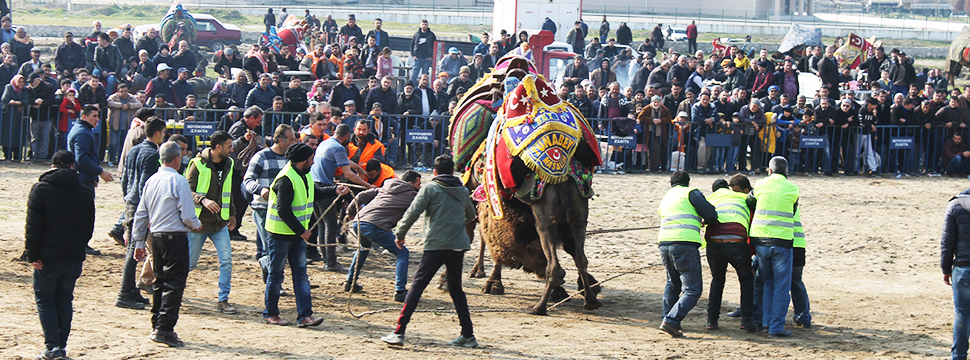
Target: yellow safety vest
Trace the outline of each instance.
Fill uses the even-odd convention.
[[[701,218],[689,201],[688,196],[689,192],[697,189],[678,185],[671,188],[662,199],[658,211],[661,218],[661,225],[658,235],[658,242],[673,241],[681,241],[694,242],[704,244],[700,235],[701,222]]]
[[[271,233],[285,235],[301,235],[296,233],[280,218],[276,208],[277,202],[277,192],[272,190],[279,179],[285,176],[289,179],[293,186],[294,190],[294,194],[293,199],[290,205],[293,212],[297,219],[302,225],[304,229],[308,229],[310,218],[313,212],[314,193],[313,188],[314,181],[312,176],[309,172],[305,176],[301,176],[292,166],[292,162],[288,162],[280,171],[271,185],[271,189],[267,211],[267,217],[265,221],[265,229]]]
[[[794,237],[794,220],[793,207],[799,197],[799,189],[782,174],[773,174],[768,177],[759,181],[753,191],[757,204],[749,233],[752,238],[771,238],[791,241]]]
[[[225,173],[222,189],[222,196],[220,216],[222,220],[228,220],[230,215],[231,193],[231,189],[234,164],[232,158],[227,158],[228,162],[228,169]],[[191,161],[199,172],[197,184],[195,192],[204,197],[207,195],[212,177],[212,173],[211,169],[207,167],[200,157],[194,157]],[[196,204],[195,210],[196,216],[200,215],[203,208],[201,204]]]
[[[727,188],[722,188],[705,197],[716,209],[718,216],[718,222],[723,223],[737,223],[742,224],[748,231],[751,219],[750,211],[746,203],[747,194],[737,192]]]
[[[801,222],[800,209],[797,209],[795,213],[793,218],[794,222],[793,243],[793,248],[806,248],[807,244],[802,224]]]

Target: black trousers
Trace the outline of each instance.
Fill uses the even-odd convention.
[[[410,289],[407,294],[404,307],[398,321],[398,326],[394,332],[398,334],[404,334],[408,323],[420,300],[422,294],[442,265],[446,266],[447,274],[447,283],[449,292],[455,306],[461,328],[461,335],[467,337],[473,336],[473,329],[466,297],[462,289],[461,281],[464,251],[439,250],[437,251],[425,251],[414,276]]]
[[[738,171],[748,171],[746,156],[747,156],[747,147],[751,146],[751,169],[752,171],[761,169],[762,159],[762,152],[756,135],[742,135],[737,160]]]
[[[119,296],[129,296],[130,293],[137,291],[136,282],[136,273],[138,265],[134,258],[134,242],[130,240],[131,228],[133,224],[133,220],[138,204],[130,204],[126,202],[125,207],[125,219],[124,223],[126,228],[125,235],[128,240],[126,255],[122,275],[122,284]]]
[[[247,208],[249,206],[251,198],[247,200],[247,196],[243,193],[241,189],[243,174],[246,170],[245,168],[241,169],[235,169],[232,180],[232,191],[233,203],[235,210],[236,228],[230,233],[238,234]]]
[[[165,233],[151,235],[152,246],[153,268],[156,278],[153,287],[154,292],[151,311],[153,328],[159,331],[172,332],[177,322],[189,268],[188,239],[185,233]]]
[[[741,302],[742,324],[752,322],[754,298],[754,272],[751,265],[751,254],[748,245],[742,242],[730,243],[708,242],[707,257],[712,276],[709,295],[708,314],[709,319],[718,319],[721,307],[723,291],[726,280],[726,274],[728,263],[735,269],[741,286]]]
[[[688,43],[690,55],[696,53],[697,49],[697,45],[696,38],[693,39],[689,38],[688,39]]]

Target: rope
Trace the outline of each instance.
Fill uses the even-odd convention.
[[[651,229],[655,229],[661,226],[649,226],[647,227],[626,228],[614,229],[600,229],[588,231],[586,233],[587,236],[590,235],[602,234],[611,233],[631,231]]]

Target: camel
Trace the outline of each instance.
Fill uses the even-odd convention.
[[[520,155],[511,157],[510,162],[504,165],[502,182],[519,184],[514,188],[525,194],[538,194],[531,197],[518,195],[500,199],[490,194],[492,201],[479,201],[479,230],[482,237],[479,258],[469,277],[484,277],[484,248],[488,248],[496,264],[482,292],[499,295],[505,293],[501,278],[501,267],[520,268],[546,280],[544,292],[536,304],[527,309],[530,314],[547,315],[548,302],[567,298],[563,287],[565,274],[557,255],[557,248],[561,246],[574,259],[579,275],[577,283],[584,296],[584,309],[593,310],[603,305],[595,298],[601,289],[592,286],[597,282],[587,271],[588,261],[584,250],[588,212],[588,199],[591,195],[591,189],[582,190],[577,177],[564,176],[551,180],[541,178],[534,161],[530,167]],[[549,104],[546,90],[551,89],[541,76],[533,75],[535,66],[523,56],[511,55],[498,62],[509,66],[501,67],[477,84],[463,97],[453,118],[450,139],[456,149],[456,161],[468,174],[463,177],[466,187],[473,191],[490,191],[478,188],[489,175],[478,163],[488,156],[483,154],[485,135],[480,129],[490,127],[493,121],[489,114],[462,116],[471,108],[478,112],[484,100],[486,104],[500,104],[508,102],[495,121],[503,121],[508,109],[513,109],[518,105],[510,101],[529,102],[521,85],[516,81],[504,81],[508,78],[524,79],[529,76],[530,94],[535,106]],[[550,151],[561,164],[565,163],[569,170],[590,171],[598,164],[599,157],[595,137],[579,136],[580,145],[571,147],[571,152]],[[581,126],[589,126],[571,105],[552,100],[556,109]],[[466,150],[478,148],[474,157]],[[496,207],[500,207],[502,216],[496,215]],[[509,95],[512,90],[518,91],[516,96]],[[591,138],[592,146],[583,142]],[[467,230],[472,234],[474,230],[470,225]],[[494,129],[489,133],[498,136]],[[504,191],[514,190],[506,186]]]

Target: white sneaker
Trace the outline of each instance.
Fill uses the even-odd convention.
[[[460,336],[454,339],[449,341],[449,344],[453,346],[458,346],[462,347],[475,348],[479,346],[475,337],[473,336],[469,337],[465,337],[460,335]]]
[[[402,346],[404,343],[405,335],[403,334],[390,333],[390,334],[383,336],[380,340],[390,345],[397,346]]]

